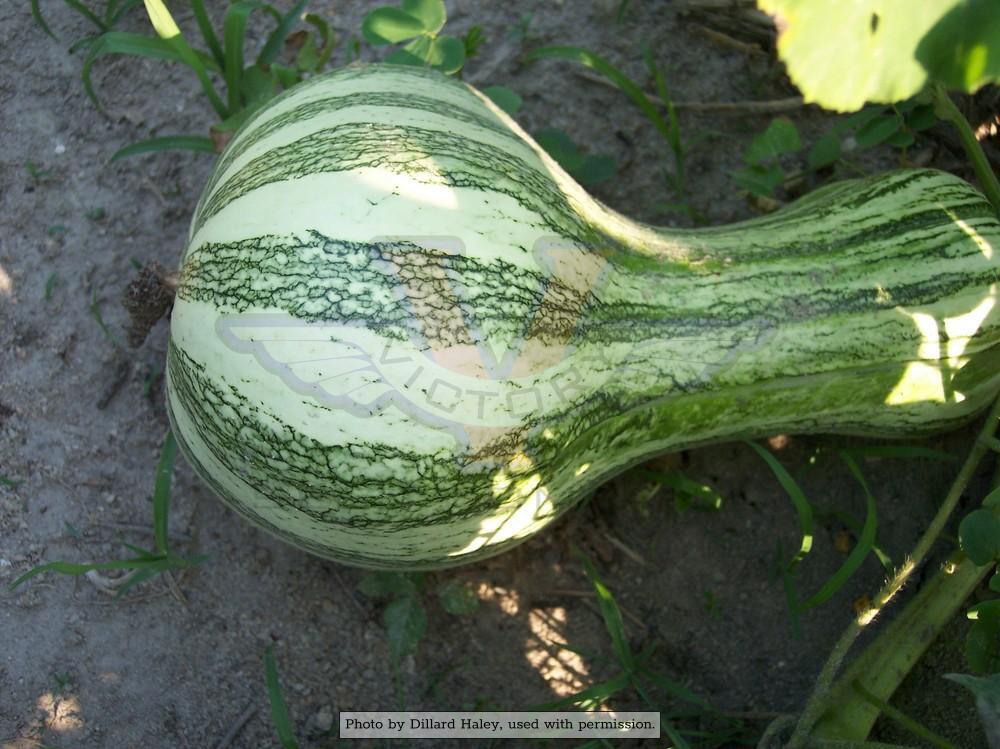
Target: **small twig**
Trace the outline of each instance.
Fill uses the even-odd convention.
[[[610,543],[621,551],[632,560],[641,566],[646,566],[647,564],[646,560],[637,552],[632,549],[608,531],[604,531],[604,535]]]
[[[778,31],[772,18],[754,7],[734,8],[691,7],[682,7],[678,9],[681,16],[689,15],[710,25],[717,30],[720,28],[736,36],[746,36],[769,47],[774,45]]]
[[[745,42],[737,39],[725,33],[697,23],[695,27],[711,41],[722,46],[730,48],[749,55],[763,54],[763,49],[759,44],[751,42]]]
[[[226,749],[233,741],[243,728],[256,713],[258,708],[254,705],[250,705],[245,709],[233,723],[220,741],[216,744],[215,749]]]
[[[557,596],[559,595],[576,597],[586,599],[592,598],[596,596],[595,591],[566,589],[550,589],[542,592],[545,594]],[[648,628],[647,624],[623,605],[616,601],[618,607],[624,615],[635,623],[644,631]],[[589,605],[589,600],[584,600],[583,603],[600,615],[600,612],[594,607]]]
[[[118,393],[126,382],[131,372],[131,362],[116,351],[113,372],[111,378],[106,384],[96,404],[97,409],[104,410]]]
[[[790,97],[782,99],[755,101],[705,102],[685,101],[673,101],[674,109],[696,112],[709,112],[719,114],[769,114],[794,111],[802,108],[806,105],[801,97]],[[574,74],[588,81],[607,87],[619,89],[614,83],[598,75],[577,69]],[[651,102],[666,106],[665,102],[655,94],[647,93],[645,95]]]
[[[158,200],[164,208],[169,207],[169,203],[157,186],[149,177],[143,177],[142,185],[152,193]]]
[[[166,582],[168,589],[177,601],[186,608],[190,607],[188,601],[175,580],[170,570],[164,570],[162,574]]]

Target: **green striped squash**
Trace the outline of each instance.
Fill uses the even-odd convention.
[[[221,498],[240,514],[296,546],[346,563],[375,568],[426,569],[471,562],[510,548],[545,527],[608,478],[659,453],[709,443],[788,432],[899,436],[931,433],[960,425],[978,412],[1000,388],[1000,317],[995,309],[1000,227],[985,198],[954,176],[931,170],[901,171],[827,187],[775,214],[729,226],[688,231],[635,223],[590,197],[512,121],[474,88],[434,72],[410,67],[371,65],[342,69],[297,86],[254,115],[224,151],[195,211],[172,315],[167,376],[170,419],[188,461]]]

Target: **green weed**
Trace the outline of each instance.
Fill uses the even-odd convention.
[[[272,721],[280,743],[283,749],[298,749],[298,744],[295,738],[287,708],[283,696],[272,647],[267,647],[264,658],[266,688],[270,706]]]
[[[482,43],[481,29],[478,33],[469,32],[465,39],[440,34],[448,18],[443,0],[403,0],[402,7],[392,6],[381,7],[371,11],[365,16],[362,27],[362,33],[366,41],[375,46],[404,44],[384,59],[387,63],[425,66],[429,66],[448,74],[458,74],[465,62],[470,48],[475,55]]]
[[[121,596],[132,587],[159,574],[176,569],[183,569],[199,565],[209,557],[202,555],[188,557],[178,556],[169,550],[167,533],[172,470],[177,444],[169,431],[164,441],[156,471],[153,496],[153,514],[154,548],[150,550],[127,544],[123,544],[137,556],[107,562],[87,563],[76,563],[61,561],[45,563],[37,566],[17,578],[9,587],[13,590],[35,576],[48,572],[76,576],[99,570],[130,570],[133,574],[116,590],[116,598]]]

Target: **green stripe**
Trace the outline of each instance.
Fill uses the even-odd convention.
[[[211,192],[230,166],[248,150],[268,137],[274,135],[290,125],[296,125],[329,113],[355,108],[366,107],[387,108],[404,111],[421,111],[453,119],[491,131],[518,144],[523,142],[476,101],[485,114],[446,104],[434,98],[416,95],[381,92],[362,93],[318,99],[296,106],[267,121],[257,128],[243,131],[221,158],[213,173],[211,180],[205,189]]]
[[[347,123],[317,131],[254,158],[216,187],[196,215],[195,231],[230,203],[260,187],[317,174],[344,172],[367,167],[388,169],[421,182],[473,189],[507,195],[537,214],[541,224],[556,233],[582,239],[592,235],[584,220],[571,209],[566,197],[537,165],[494,146],[458,133],[437,131],[419,127],[376,123]]]

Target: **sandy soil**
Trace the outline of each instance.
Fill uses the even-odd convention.
[[[195,200],[212,162],[202,155],[157,155],[108,165],[114,149],[151,134],[204,131],[210,113],[187,72],[148,61],[105,59],[95,66],[95,83],[108,112],[95,110],[79,85],[80,58],[65,51],[88,27],[56,0],[41,0],[59,43],[36,28],[24,2],[0,7],[0,99],[5,125],[0,154],[0,474],[18,485],[0,485],[0,585],[44,560],[106,560],[122,554],[121,540],[148,545],[153,471],[166,430],[161,377],[168,329],[162,321],[138,351],[121,347],[127,320],[119,300],[138,262],[175,266]],[[408,709],[454,709],[485,705],[514,710],[555,699],[616,673],[611,647],[571,543],[590,553],[628,614],[625,624],[634,646],[657,642],[652,668],[704,695],[723,710],[752,714],[746,726],[759,733],[771,714],[796,710],[858,596],[874,590],[884,573],[873,557],[834,599],[803,617],[801,637],[793,639],[775,561],[778,541],[787,551],[798,544],[794,511],[771,476],[745,445],[732,444],[692,451],[677,458],[691,477],[713,484],[726,499],[720,511],[676,513],[668,490],[652,498],[637,479],[618,480],[559,526],[498,559],[432,577],[429,588],[452,578],[471,586],[482,600],[477,614],[461,618],[448,615],[427,596],[431,624],[418,652],[402,664],[402,694]],[[178,597],[157,580],[114,602],[82,578],[47,576],[0,597],[0,746],[168,749],[213,747],[243,712],[257,708],[231,746],[278,746],[267,710],[262,656],[273,645],[293,721],[304,746],[334,746],[335,717],[340,710],[393,709],[397,704],[378,605],[355,591],[363,572],[313,558],[258,531],[226,510],[179,459],[170,524],[181,548],[212,555],[211,561],[177,581]],[[613,153],[622,165],[617,178],[595,190],[599,197],[641,219],[668,222],[681,218],[663,210],[663,145],[619,93],[580,78],[567,63],[522,64],[521,52],[544,43],[580,43],[611,58],[644,81],[639,44],[649,42],[679,101],[763,100],[795,95],[768,58],[719,45],[659,3],[633,3],[623,24],[614,21],[617,2],[449,2],[454,32],[479,23],[489,41],[467,71],[478,84],[507,84],[525,97],[521,120],[531,128],[560,127],[596,152]],[[768,116],[715,117],[683,113],[684,131],[711,135],[693,144],[688,177],[696,207],[714,224],[753,215],[728,176],[752,134],[767,126]],[[880,504],[879,542],[897,560],[910,548],[949,483],[948,471],[932,463],[871,461],[866,467]],[[934,670],[919,669],[904,701],[941,732],[981,746],[970,699],[937,674],[960,669],[961,620],[933,654]],[[791,439],[780,454],[819,505],[862,517],[864,499],[846,471],[831,460],[807,469],[807,458],[822,439]],[[844,559],[834,543],[843,526],[824,521],[799,585],[813,591]],[[372,2],[317,0],[310,6],[353,35]],[[790,113],[807,138],[821,129],[828,116],[804,108]],[[934,444],[964,453],[968,432],[947,436]],[[146,32],[140,8],[123,27]],[[873,165],[889,166],[889,151],[873,155]],[[639,708],[633,694],[616,705]]]

